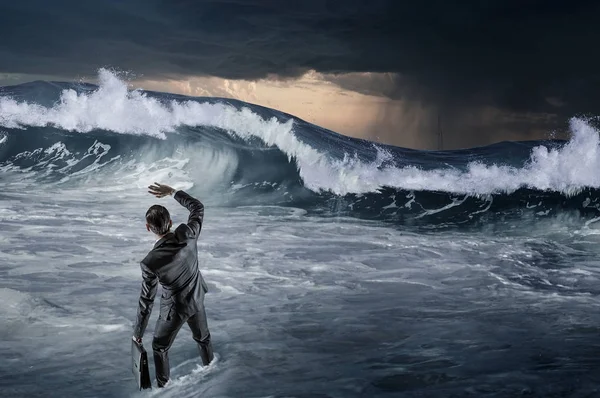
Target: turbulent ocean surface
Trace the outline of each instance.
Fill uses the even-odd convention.
[[[128,90],[127,84],[112,73],[101,69],[98,84],[38,82],[0,88],[0,396],[13,397],[488,397],[600,397],[599,236],[600,232],[600,144],[597,130],[587,120],[572,119],[570,141],[505,142],[485,147],[452,151],[419,151],[382,145],[343,136],[277,111],[237,101]],[[168,206],[175,224],[187,221],[187,211],[171,198],[155,199],[145,188],[155,181],[188,191],[206,204],[205,222],[199,242],[200,267],[209,285],[206,306],[217,361],[202,368],[189,328],[182,328],[171,350],[172,383],[164,390],[137,392],[130,366],[130,343],[141,283],[140,261],[155,242],[145,228],[144,213],[155,202]],[[144,340],[149,351],[157,314],[154,310]]]

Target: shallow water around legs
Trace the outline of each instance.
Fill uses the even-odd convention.
[[[217,361],[202,368],[190,330],[184,325],[171,350],[172,381],[166,389],[137,392],[130,368],[130,343],[141,280],[139,262],[155,242],[144,227],[143,213],[155,200],[147,196],[120,192],[67,190],[51,191],[9,185],[0,195],[0,394],[9,397],[201,397],[466,397],[555,396],[592,397],[599,393],[600,341],[598,241],[600,237],[592,224],[552,221],[531,223],[512,228],[508,225],[481,231],[424,231],[352,219],[312,217],[301,209],[274,207],[208,208],[199,244],[200,268],[210,288],[205,303]],[[188,213],[171,198],[159,201],[170,209],[175,224],[185,221]],[[150,353],[152,333],[157,315],[154,310],[144,340]]]

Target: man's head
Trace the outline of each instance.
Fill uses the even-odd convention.
[[[159,236],[165,235],[168,232],[172,225],[169,212],[164,206],[160,205],[152,205],[146,213],[146,226],[148,231],[150,231]]]

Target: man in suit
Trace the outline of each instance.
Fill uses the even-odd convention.
[[[140,263],[143,279],[136,322],[133,339],[140,344],[152,310],[159,281],[162,287],[159,317],[155,328],[152,346],[154,357],[158,387],[162,387],[169,381],[170,373],[168,352],[180,328],[187,322],[199,347],[202,362],[206,367],[213,359],[213,354],[204,305],[204,298],[207,288],[198,267],[197,242],[203,223],[204,207],[202,203],[181,190],[176,190],[166,185],[154,183],[148,192],[160,198],[170,195],[190,212],[187,224],[182,223],[171,233],[172,222],[168,210],[160,205],[151,205],[146,214],[146,228],[157,236],[154,247]]]

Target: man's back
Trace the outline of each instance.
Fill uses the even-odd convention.
[[[185,224],[180,224],[174,231],[169,233],[155,243],[154,247],[142,261],[143,265],[156,275],[162,287],[161,308],[165,306],[174,305],[174,309],[179,313],[189,315],[198,311],[207,288],[198,267],[197,246],[197,235]]]
[[[140,310],[138,314],[138,326],[147,325],[157,288],[158,281],[163,288],[160,306],[160,316],[167,316],[174,312],[184,315],[191,315],[202,309],[204,296],[207,289],[206,285],[198,268],[197,242],[202,226],[204,214],[204,208],[203,204],[180,189],[174,195],[174,199],[190,211],[187,224],[180,224],[173,232],[169,232],[157,241],[152,249],[140,263],[143,277],[142,293],[140,297]]]
[[[182,191],[175,191],[170,187],[157,184],[149,187],[158,198],[174,193],[174,199],[190,211],[187,224],[181,224],[172,232],[156,232],[161,238],[157,240],[153,248],[140,263],[143,279],[136,323],[134,330],[134,339],[140,343],[148,322],[159,282],[163,289],[160,306],[160,313],[154,333],[153,347],[157,381],[159,386],[163,386],[169,379],[169,370],[168,351],[178,331],[184,323],[188,324],[198,345],[203,364],[208,365],[213,359],[212,349],[203,301],[207,288],[198,267],[197,242],[202,226],[205,208],[201,202]],[[165,207],[155,205],[163,210],[164,216],[159,224],[159,230],[168,231],[172,223]],[[147,212],[147,222],[150,216],[152,208]],[[154,222],[149,228],[157,228]],[[164,224],[168,219],[168,225]]]

